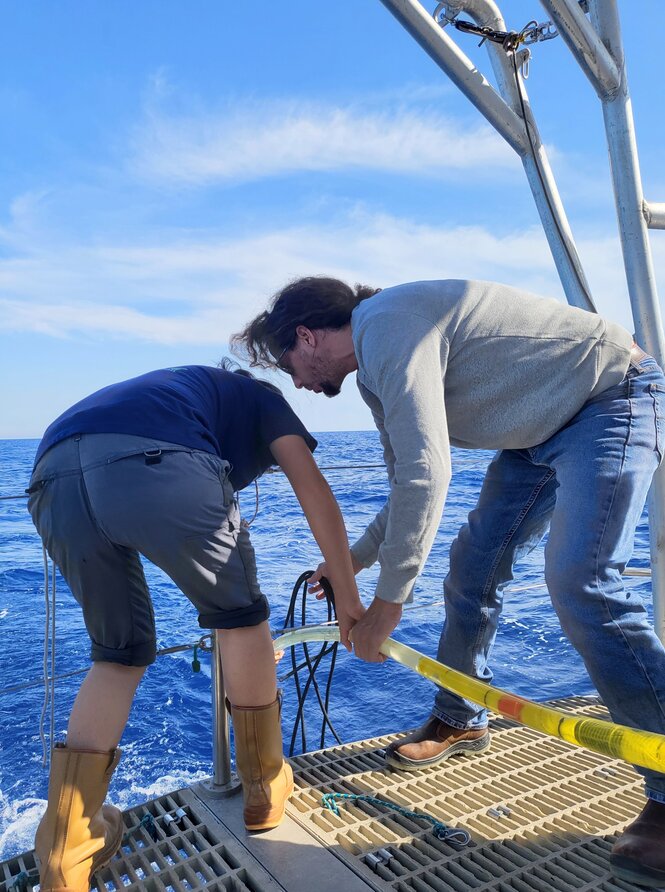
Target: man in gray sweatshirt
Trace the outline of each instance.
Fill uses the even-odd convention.
[[[380,573],[373,602],[353,629],[354,650],[363,660],[382,661],[379,646],[394,630],[435,539],[451,476],[450,446],[498,451],[489,467],[477,505],[451,547],[449,573],[444,583],[446,614],[437,659],[486,683],[493,678],[487,660],[496,634],[504,587],[512,577],[512,565],[550,530],[545,555],[545,580],[563,629],[584,660],[592,680],[616,723],[665,734],[665,651],[649,623],[641,600],[624,589],[621,574],[632,552],[634,535],[653,475],[665,452],[665,377],[655,361],[638,348],[625,328],[593,314],[495,283],[460,280],[416,282],[378,290],[320,276],[292,281],[234,340],[245,349],[254,365],[278,367],[290,374],[296,387],[336,396],[345,377],[352,372],[379,431],[390,484],[389,500],[351,549],[355,572],[379,560]],[[417,731],[388,748],[388,764],[407,771],[434,765],[459,752],[483,752],[489,745],[486,711],[475,704],[440,688],[430,718]],[[665,774],[639,768],[646,780],[647,806],[613,848],[613,870],[633,882],[665,885]],[[314,591],[326,569],[323,564],[312,579]],[[345,605],[337,600],[337,611],[347,623]]]

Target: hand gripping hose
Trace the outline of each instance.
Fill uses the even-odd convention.
[[[486,684],[444,665],[389,637],[380,647],[381,653],[406,666],[436,684],[533,729],[611,757],[620,759],[635,765],[665,773],[665,735],[634,729],[602,720],[571,715],[558,709],[534,702]],[[339,630],[336,626],[316,625],[287,631],[274,641],[275,649],[283,649],[303,642],[339,640]]]

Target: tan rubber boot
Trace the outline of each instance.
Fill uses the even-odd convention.
[[[294,789],[292,768],[283,758],[279,700],[261,707],[247,707],[231,706],[235,742],[237,770],[242,782],[244,801],[244,819],[246,828],[251,831],[272,829],[280,824],[284,816],[286,802]]]
[[[111,777],[120,757],[120,749],[104,752],[72,749],[60,744],[52,750],[47,810],[38,827],[35,842],[35,852],[40,868],[40,892],[89,892],[91,875],[109,862],[121,845],[124,828],[121,811],[104,803]]]

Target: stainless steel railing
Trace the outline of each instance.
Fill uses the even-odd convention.
[[[213,631],[212,639],[211,676],[213,751],[213,772],[212,777],[202,783],[207,792],[221,798],[233,795],[241,788],[239,777],[231,770],[231,753],[229,719],[226,704],[224,681],[219,646],[218,637]]]

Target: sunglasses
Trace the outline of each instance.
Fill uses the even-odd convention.
[[[286,346],[281,350],[280,354],[276,357],[275,362],[275,366],[280,370],[290,375],[292,374],[292,370],[287,363],[283,363],[282,359],[287,352],[291,349],[291,346]]]

